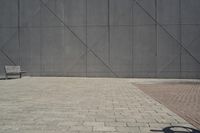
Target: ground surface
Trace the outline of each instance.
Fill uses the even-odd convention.
[[[144,93],[133,85],[131,80],[125,79],[106,79],[101,78],[97,79],[83,78],[21,78],[23,79],[11,80],[0,80],[0,133],[105,133],[147,133],[152,132],[149,130],[161,130],[166,127],[171,126],[183,126],[192,127],[190,124],[162,105],[149,96]]]
[[[143,91],[154,98],[161,103],[165,105],[175,112],[194,125],[200,129],[200,83],[189,83],[185,82],[187,83],[165,83],[151,84],[141,85],[143,84],[137,85],[142,91]]]

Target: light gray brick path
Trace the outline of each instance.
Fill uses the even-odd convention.
[[[0,80],[0,133],[150,133],[150,130],[160,130],[168,126],[177,125],[193,127],[181,118],[145,94],[130,83],[130,80],[125,79],[89,78],[27,78],[29,77],[15,80]]]

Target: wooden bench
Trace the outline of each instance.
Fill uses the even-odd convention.
[[[6,79],[11,78],[21,78],[23,73],[25,73],[25,71],[21,71],[21,67],[19,66],[5,66],[6,78]]]

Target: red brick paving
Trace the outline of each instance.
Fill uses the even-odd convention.
[[[162,104],[166,106],[173,111],[193,125],[200,129],[200,84],[190,83],[162,83],[157,84],[144,84],[146,85],[139,84],[135,85],[147,94],[154,98],[155,99]]]

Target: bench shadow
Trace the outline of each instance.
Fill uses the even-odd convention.
[[[12,80],[21,79],[19,78],[12,78],[0,77],[0,80]]]
[[[182,126],[168,126],[170,127],[166,127],[161,130],[153,130],[153,129],[149,131],[153,132],[157,132],[170,133],[200,133],[200,130],[195,129],[193,128]]]

